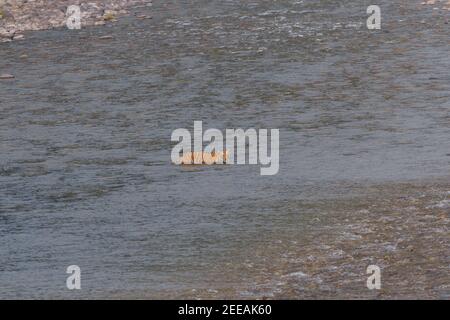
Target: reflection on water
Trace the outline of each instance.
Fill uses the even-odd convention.
[[[401,238],[408,232],[419,234],[420,212],[415,212],[406,229],[393,232],[394,224],[383,225],[385,236],[359,241],[371,221],[386,220],[398,205],[404,213],[411,203],[396,204],[396,197],[378,196],[384,188],[402,189],[402,183],[448,176],[450,143],[448,26],[441,12],[433,14],[412,1],[381,1],[384,30],[377,32],[365,30],[366,4],[347,1],[182,1],[155,1],[152,8],[138,8],[136,12],[152,15],[152,19],[125,18],[110,26],[73,31],[58,30],[28,34],[26,41],[0,45],[1,70],[16,75],[14,80],[0,82],[0,259],[1,297],[228,297],[344,297],[369,293],[352,284],[361,280],[357,269],[386,250],[407,245],[415,239]],[[280,128],[280,172],[274,177],[260,177],[258,166],[232,166],[185,168],[170,165],[170,134],[175,128],[192,128],[194,120],[202,120],[208,128]],[[428,214],[439,220],[421,225],[438,239],[427,249],[441,260],[422,264],[419,256],[403,251],[396,259],[435,275],[418,279],[418,296],[448,295],[448,277],[443,276],[448,267],[448,238],[439,238],[448,226],[448,207]],[[70,293],[65,287],[65,268],[74,263],[82,268],[82,291]],[[418,210],[447,199],[442,192],[449,190],[444,182],[434,189],[423,189],[429,202],[421,202],[420,193],[407,201],[419,201]],[[414,286],[405,279],[390,291],[414,297]],[[358,252],[364,243],[369,249],[363,259]],[[380,201],[383,210],[369,210]],[[405,215],[391,217],[398,223]],[[390,268],[389,260],[383,260],[383,267]],[[99,39],[111,34],[113,39]]]

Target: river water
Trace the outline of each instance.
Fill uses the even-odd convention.
[[[0,45],[0,71],[15,74],[15,80],[0,80],[0,298],[241,298],[450,297],[449,219],[450,99],[449,12],[420,5],[420,1],[378,1],[382,11],[382,31],[370,31],[365,28],[367,1],[200,1],[154,1],[152,6],[137,7],[132,15],[104,27],[87,27],[80,30],[59,29],[25,34],[27,39]],[[280,132],[280,172],[275,176],[260,176],[259,165],[182,167],[170,164],[171,132],[179,127],[193,130],[194,120],[202,120],[204,128],[278,128]],[[365,287],[367,264],[380,264],[390,281],[383,292],[372,292]],[[65,270],[70,265],[79,265],[82,273],[82,291],[67,291]],[[147,14],[151,19],[136,18]]]

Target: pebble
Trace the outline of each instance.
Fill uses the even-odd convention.
[[[11,79],[15,78],[14,75],[10,74],[6,74],[7,73],[3,74],[0,74],[0,79],[3,80],[7,79]]]

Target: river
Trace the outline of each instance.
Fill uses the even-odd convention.
[[[450,147],[450,69],[448,13],[420,5],[420,1],[378,1],[382,11],[382,30],[366,30],[368,1],[199,1],[153,1],[153,6],[133,9],[135,14],[103,27],[87,27],[80,30],[61,29],[27,33],[26,40],[0,44],[0,71],[15,74],[15,79],[0,82],[0,298],[331,298],[450,297],[449,189]],[[202,120],[204,128],[278,128],[280,132],[280,170],[276,176],[260,176],[258,165],[185,167],[170,164],[171,132],[178,128],[192,129],[195,120]],[[367,264],[381,265],[385,284],[380,292],[365,288]],[[81,290],[69,291],[66,287],[66,267],[75,264],[81,267]],[[152,19],[140,19],[134,15],[149,15]]]

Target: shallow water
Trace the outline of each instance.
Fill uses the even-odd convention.
[[[278,273],[284,273],[286,262],[274,263],[272,250],[290,255],[293,249],[280,244],[289,241],[302,245],[314,237],[321,238],[336,222],[336,212],[354,210],[353,197],[362,197],[363,207],[377,202],[380,190],[371,185],[399,185],[407,181],[430,181],[448,176],[450,160],[450,69],[448,13],[419,5],[414,1],[381,1],[383,23],[381,32],[365,29],[366,8],[371,3],[344,1],[274,1],[243,2],[229,1],[155,1],[152,7],[136,8],[136,14],[149,14],[153,19],[122,18],[116,24],[77,31],[63,29],[26,34],[27,40],[0,45],[0,71],[15,74],[14,81],[0,81],[0,272],[1,298],[173,297],[195,295],[202,289],[220,297],[279,296],[294,298],[327,292],[330,297],[348,297],[347,287],[313,288],[294,291],[273,284]],[[192,129],[194,120],[202,120],[205,128],[280,128],[280,172],[273,177],[261,177],[258,166],[232,166],[188,168],[170,165],[171,132],[178,127]],[[82,291],[74,292],[65,289],[66,267],[75,263],[82,268]],[[268,269],[256,278],[251,268],[246,272],[232,266],[249,264]],[[335,252],[325,246],[332,237],[323,240],[323,252],[304,247],[309,254],[329,256]],[[448,251],[443,262],[433,263],[435,269],[448,268]],[[252,288],[257,281],[267,284],[262,292]],[[311,228],[310,222],[319,217],[321,228]],[[339,209],[322,204],[326,202],[341,203]],[[433,285],[434,289],[445,282],[439,277]],[[268,243],[275,249],[261,250]],[[99,39],[105,35],[113,35],[113,39]]]

